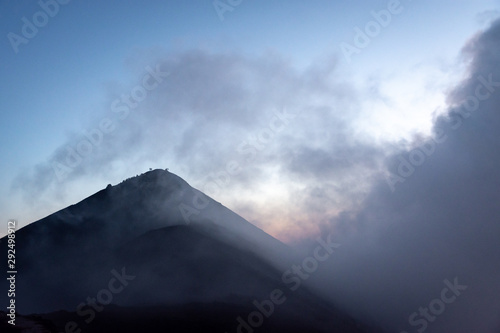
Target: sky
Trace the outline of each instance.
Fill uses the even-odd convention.
[[[500,37],[499,1],[356,1],[151,1],[147,2],[47,1],[35,2],[1,1],[0,8],[2,34],[0,92],[2,147],[0,220],[17,219],[21,227],[81,200],[105,187],[150,169],[166,168],[272,235],[288,244],[306,244],[319,235],[332,234],[343,246],[334,264],[325,268],[315,277],[325,293],[379,322],[401,317],[397,330],[415,332],[407,317],[430,302],[454,279],[468,287],[439,319],[426,320],[431,332],[498,332],[500,305],[491,295],[499,294],[498,241],[499,128],[500,76],[498,69]],[[333,276],[343,282],[328,287]],[[348,272],[360,271],[356,279]]]
[[[17,219],[23,226],[78,201],[108,185],[153,168],[167,168],[275,236],[287,242],[315,232],[315,223],[352,205],[368,190],[372,173],[381,171],[383,156],[418,135],[429,135],[433,115],[445,108],[446,93],[465,72],[460,49],[495,17],[498,1],[453,2],[407,1],[314,1],[234,1],[230,3],[205,1],[99,2],[67,1],[27,2],[5,1],[1,3],[2,54],[1,98],[2,150],[2,220]],[[152,70],[164,76],[150,82],[151,91],[140,86]],[[275,121],[276,132],[269,128],[276,114],[287,117],[284,122]],[[225,168],[234,162],[241,168],[229,176]],[[366,150],[355,156],[348,156],[358,144]],[[305,209],[311,200],[319,207],[317,212]],[[318,199],[316,191],[326,191],[328,198]],[[369,156],[372,161],[356,162]],[[325,167],[321,176],[317,167]],[[103,134],[101,124],[109,131]]]

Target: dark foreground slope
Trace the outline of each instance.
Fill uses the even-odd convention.
[[[110,186],[77,204],[55,213],[16,232],[16,248],[18,271],[16,283],[16,304],[18,313],[23,315],[34,314],[39,316],[18,317],[18,323],[43,327],[48,331],[121,332],[153,331],[190,332],[196,330],[226,332],[234,331],[249,332],[255,329],[261,332],[368,332],[362,326],[303,287],[293,292],[282,280],[283,268],[290,264],[289,248],[213,200],[198,192],[177,176],[162,170],[155,170],[115,186]],[[0,282],[2,290],[8,290],[5,280]],[[3,238],[1,245],[6,254],[6,242]],[[6,271],[5,263],[1,262],[0,269]],[[274,296],[276,303],[269,301]]]
[[[332,322],[330,328],[326,330],[315,327],[302,316],[291,317],[285,313],[277,312],[265,320],[257,327],[248,326],[240,328],[237,318],[246,313],[251,313],[255,308],[238,304],[220,303],[192,303],[180,305],[170,306],[124,308],[111,305],[102,312],[91,323],[86,323],[83,318],[72,312],[60,311],[47,314],[37,315],[20,316],[16,328],[4,323],[5,314],[0,311],[0,332],[48,332],[53,333],[66,332],[85,332],[102,333],[115,332],[126,333],[149,332],[153,333],[158,332],[190,333],[195,332],[218,333],[225,332],[229,333],[236,332],[287,333],[362,332],[372,332],[361,328],[355,330],[356,324],[353,320],[346,317],[341,321]]]

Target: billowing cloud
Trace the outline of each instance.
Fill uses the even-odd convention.
[[[348,210],[329,220],[330,228],[337,230],[337,237],[343,245],[333,266],[323,267],[322,291],[349,306],[351,310],[363,314],[397,332],[497,332],[500,328],[500,300],[491,296],[500,294],[499,246],[500,226],[499,190],[500,178],[500,68],[500,21],[495,21],[488,30],[477,35],[468,42],[463,51],[468,67],[467,77],[448,95],[449,111],[435,119],[432,138],[415,140],[409,148],[400,150],[387,158],[387,173],[380,177],[360,206],[354,210]]]
[[[130,169],[143,171],[146,166],[169,167],[201,190],[234,208],[249,203],[258,204],[259,193],[266,192],[270,180],[278,173],[284,182],[311,182],[312,187],[318,182],[329,181],[338,199],[347,202],[348,192],[356,192],[364,177],[371,173],[381,154],[380,148],[354,138],[353,131],[349,124],[360,112],[357,92],[345,77],[338,73],[336,57],[331,57],[313,64],[304,70],[295,69],[287,60],[271,53],[257,58],[234,54],[212,54],[198,49],[180,53],[156,54],[138,77],[137,84],[121,91],[113,90],[100,118],[91,123],[80,133],[75,133],[57,149],[47,163],[40,164],[30,173],[22,173],[15,181],[13,187],[21,190],[28,198],[51,197],[72,191],[91,179],[107,182],[106,177],[112,172],[124,178],[130,177]],[[264,215],[254,214],[247,216],[258,224],[264,225]],[[309,215],[306,211],[298,223],[304,223]],[[282,225],[275,228],[276,233],[288,226]],[[287,185],[285,190],[292,192],[294,188]]]

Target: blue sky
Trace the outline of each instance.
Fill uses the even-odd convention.
[[[84,198],[106,186],[152,168],[168,168],[203,191],[209,173],[215,174],[237,155],[238,146],[267,126],[275,113],[284,108],[300,116],[282,131],[222,190],[211,195],[279,239],[291,239],[313,227],[304,222],[324,219],[352,206],[359,196],[367,191],[372,173],[380,171],[382,156],[393,147],[407,143],[417,134],[430,135],[433,113],[446,108],[446,94],[465,73],[460,51],[470,38],[488,26],[498,13],[499,1],[401,1],[392,3],[399,9],[362,50],[348,60],[342,52],[341,43],[354,44],[355,26],[363,29],[373,20],[372,11],[386,10],[390,1],[242,1],[220,17],[211,1],[103,1],[74,1],[58,5],[58,12],[47,20],[27,43],[14,47],[8,37],[10,32],[22,36],[23,17],[30,21],[43,9],[38,2],[3,1],[0,5],[2,41],[0,51],[2,62],[0,116],[2,146],[0,219],[14,218],[25,225]],[[114,116],[109,107],[121,94],[130,93],[147,73],[146,67],[155,68],[160,64],[172,73],[172,80],[166,78],[114,132],[61,182],[50,169],[51,164],[68,145],[76,146],[82,139],[82,131],[91,131],[104,118]],[[365,151],[376,155],[370,165],[332,182],[326,190],[331,199],[312,203],[311,188],[317,188],[318,179],[304,178],[302,162],[294,160],[288,173],[283,170],[283,162],[295,148],[308,149],[326,147],[338,135],[336,142],[377,143]],[[210,101],[211,96],[217,96],[219,83],[228,101],[240,101],[233,111],[222,101]],[[264,91],[250,82],[239,82],[243,77],[270,84]],[[342,183],[350,177],[358,177],[357,171],[366,181]],[[214,160],[206,161],[207,147],[212,147]],[[284,87],[301,100],[288,100]],[[329,209],[309,209],[324,204]],[[253,178],[253,186],[247,186],[248,178]],[[175,98],[186,93],[189,99]],[[283,148],[295,142],[298,146]]]

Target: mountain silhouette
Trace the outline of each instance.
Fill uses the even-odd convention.
[[[18,323],[23,323],[29,329],[50,332],[76,332],[80,329],[86,332],[123,332],[152,331],[193,332],[197,330],[212,332],[377,332],[366,327],[304,287],[292,290],[283,278],[283,273],[295,260],[290,248],[225,207],[192,187],[179,177],[165,170],[156,169],[106,188],[79,202],[16,231],[16,307]],[[1,330],[22,331],[20,326],[7,325]],[[2,253],[7,253],[7,242],[5,236],[1,241]],[[4,280],[0,283],[1,290],[8,290],[8,281]],[[6,262],[2,261],[0,268],[7,272]]]

